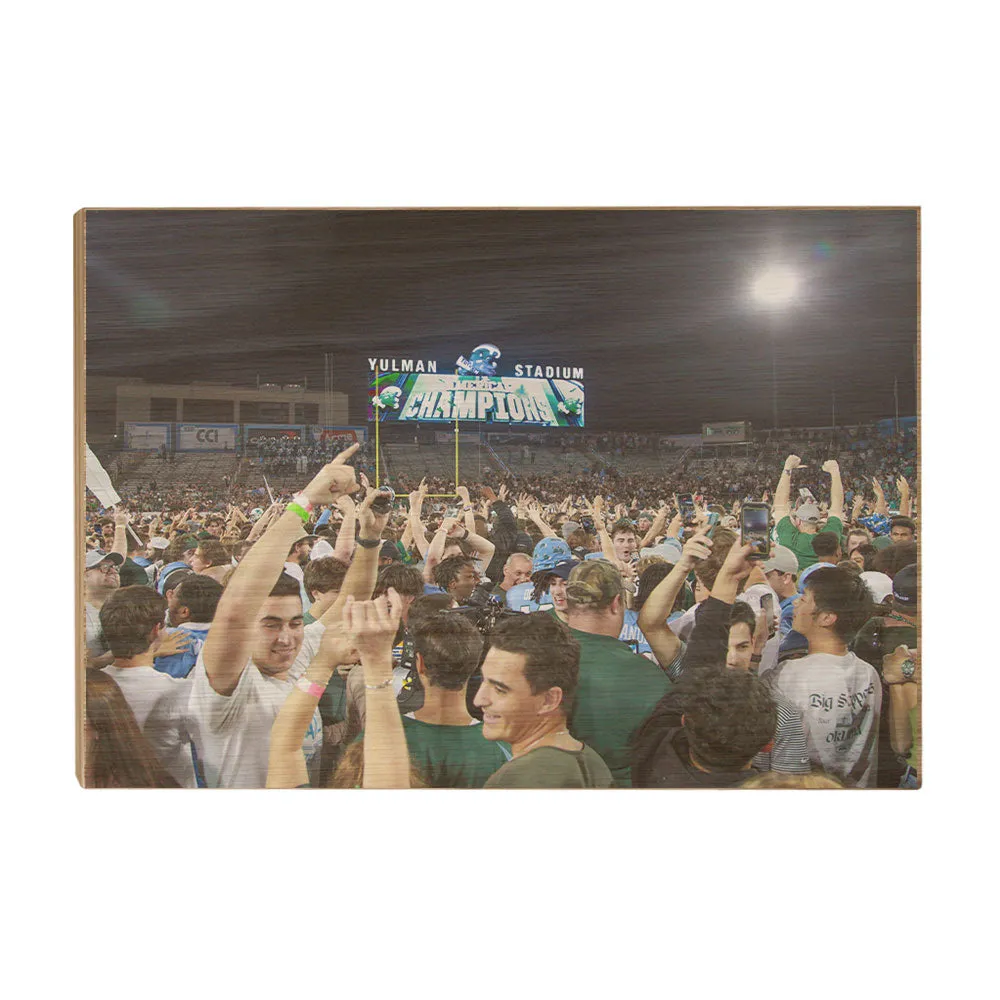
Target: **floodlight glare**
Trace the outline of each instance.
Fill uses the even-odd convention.
[[[762,273],[753,283],[753,296],[757,301],[770,306],[776,306],[784,304],[794,298],[798,289],[798,280],[796,275],[791,271],[785,268],[772,268]]]

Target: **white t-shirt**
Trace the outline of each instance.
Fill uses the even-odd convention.
[[[85,640],[88,653],[92,658],[97,658],[107,653],[107,648],[104,642],[99,615],[99,609],[90,603],[85,601]]]
[[[191,684],[187,679],[176,678],[155,669],[151,666],[119,667],[112,665],[103,669],[119,686],[134,715],[139,726],[161,763],[182,787],[196,787],[195,774],[191,751],[191,740],[186,717]]]
[[[263,788],[266,784],[271,726],[293,685],[292,681],[266,677],[250,659],[231,695],[220,695],[212,687],[208,679],[202,650],[191,674],[191,689],[188,706],[192,738],[203,766],[206,785],[211,788]],[[317,708],[303,742],[307,765],[322,746],[322,722]]]
[[[863,760],[867,762],[858,779],[850,783],[859,787],[875,786],[877,768],[873,766],[877,758],[879,717],[881,711],[882,689],[876,670],[852,652],[842,656],[818,653],[780,663],[768,672],[766,680],[781,695],[801,711],[811,764],[842,780]]]

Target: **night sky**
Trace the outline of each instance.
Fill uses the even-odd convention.
[[[584,367],[588,428],[694,433],[703,421],[749,419],[758,429],[771,426],[771,335],[778,346],[779,423],[786,426],[829,424],[834,390],[838,424],[893,416],[893,376],[898,378],[900,415],[916,413],[914,355],[917,336],[917,212],[913,210],[757,211],[293,211],[92,212],[87,215],[87,373],[174,382],[213,381],[250,386],[265,381],[323,387],[323,353],[338,356],[335,389],[350,395],[350,422],[364,424],[367,356],[434,358],[443,368],[484,341],[502,350],[501,368],[519,361]],[[799,277],[799,292],[789,305],[768,311],[750,295],[754,278],[771,264],[789,268]]]

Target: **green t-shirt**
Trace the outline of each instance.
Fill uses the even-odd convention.
[[[630,787],[631,737],[661,698],[672,686],[667,674],[649,659],[634,653],[618,639],[570,629],[580,646],[579,680],[570,728],[572,735],[589,746],[604,760],[618,785]]]
[[[790,517],[786,515],[777,524],[777,540],[779,544],[790,549],[797,555],[799,572],[804,570],[818,561],[812,547],[812,539],[814,535],[802,532],[793,524]],[[819,533],[832,532],[841,536],[843,532],[843,523],[838,517],[830,517]]]
[[[403,715],[402,722],[412,763],[432,788],[483,788],[488,778],[508,761],[501,744],[484,738],[481,724],[462,726],[430,724]]]
[[[603,760],[591,747],[584,745],[583,750],[574,752],[554,747],[540,747],[507,763],[487,780],[485,788],[523,788],[540,789],[563,788],[608,788],[614,785],[612,774]]]

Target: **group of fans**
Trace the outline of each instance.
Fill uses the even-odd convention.
[[[898,457],[893,510],[878,479],[869,499],[854,477],[847,492],[837,460],[790,453],[765,490],[735,498],[729,489],[675,494],[665,481],[546,474],[541,467],[497,487],[395,478],[395,492],[374,488],[356,471],[358,444],[345,449],[295,493],[270,504],[245,490],[219,494],[195,485],[151,510],[149,493],[130,497],[114,512],[87,504],[84,784],[97,787],[811,787],[916,788],[920,779],[920,669],[915,500],[905,474],[909,442],[902,438],[885,447]],[[769,542],[756,541],[743,514],[764,499],[770,511]]]

